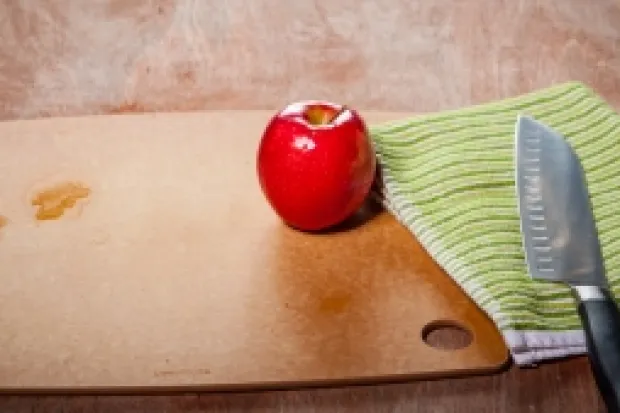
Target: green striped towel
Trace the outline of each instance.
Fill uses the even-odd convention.
[[[524,260],[517,207],[514,164],[514,131],[518,114],[530,115],[563,133],[572,144],[584,164],[610,284],[617,298],[620,291],[620,179],[620,116],[602,99],[582,83],[570,82],[509,99],[441,113],[420,115],[399,121],[370,126],[376,147],[383,184],[382,195],[386,206],[417,238],[436,261],[491,318],[501,332],[517,365],[528,365],[547,359],[585,353],[585,342],[574,300],[567,286],[531,280]]]

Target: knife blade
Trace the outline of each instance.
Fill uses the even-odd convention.
[[[561,134],[531,117],[519,115],[517,119],[515,130],[515,153],[516,185],[522,239],[528,273],[534,279],[565,283],[570,286],[576,299],[578,312],[582,320],[591,367],[597,384],[609,411],[620,412],[620,313],[609,288],[585,175],[582,165],[575,151]]]

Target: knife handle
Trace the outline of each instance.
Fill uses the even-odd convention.
[[[578,311],[583,323],[587,347],[589,353],[591,366],[595,380],[609,412],[615,413],[620,412],[620,313],[612,295],[608,290],[593,286],[581,286],[574,289],[579,300]]]

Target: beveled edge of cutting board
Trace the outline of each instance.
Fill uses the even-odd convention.
[[[512,365],[510,354],[507,349],[505,359],[497,365],[483,369],[464,369],[451,372],[432,372],[416,374],[399,374],[363,377],[346,377],[335,379],[327,379],[300,381],[217,384],[162,385],[156,386],[88,386],[77,388],[57,387],[0,388],[0,395],[10,396],[33,395],[138,395],[169,394],[193,392],[210,393],[223,393],[232,392],[236,393],[270,391],[304,390],[385,385],[412,383],[426,381],[448,380],[501,374],[509,369]]]

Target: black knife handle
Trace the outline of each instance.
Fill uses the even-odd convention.
[[[612,295],[606,290],[598,287],[588,286],[575,288],[579,300],[578,311],[584,326],[587,348],[589,353],[591,366],[595,380],[609,412],[614,413],[620,413],[620,313]]]

